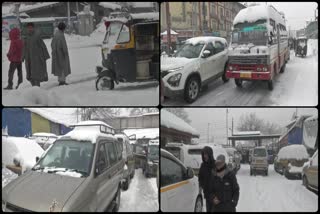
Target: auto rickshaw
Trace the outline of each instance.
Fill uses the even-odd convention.
[[[97,66],[96,71],[98,75],[96,81],[96,90],[103,90],[107,89],[112,90],[114,87],[114,82],[119,85],[119,82],[132,82],[155,81],[159,81],[159,65],[160,59],[159,48],[159,12],[142,13],[138,14],[128,13],[124,12],[108,18],[104,20],[107,30],[102,46],[102,66]]]
[[[307,52],[307,38],[305,37],[299,37],[296,41],[296,43],[295,56],[300,55],[302,57],[306,56]]]

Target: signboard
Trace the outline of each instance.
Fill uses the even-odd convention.
[[[16,17],[12,17],[8,18],[3,18],[2,23],[2,37],[9,38],[9,33],[11,29],[16,28],[20,28],[19,26],[19,22]]]

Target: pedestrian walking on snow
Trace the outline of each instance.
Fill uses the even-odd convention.
[[[239,198],[239,186],[234,172],[228,169],[225,162],[225,155],[219,155],[216,159],[215,163],[216,167],[216,171],[213,175],[210,183],[209,192],[209,197],[213,204],[212,212],[236,212],[236,208]]]
[[[206,146],[201,150],[202,162],[199,171],[198,178],[199,182],[200,194],[203,189],[204,197],[206,200],[206,210],[207,212],[211,212],[212,208],[213,205],[212,200],[209,199],[209,187],[211,180],[212,175],[214,170],[215,170],[215,161],[213,155],[213,151],[211,147]]]
[[[34,29],[34,24],[32,23],[28,23],[27,26],[28,33],[24,41],[25,48],[24,49],[23,56],[23,60],[25,60],[25,63],[27,75],[27,80],[31,82],[32,86],[39,86],[40,88],[40,83],[48,80],[48,78],[46,60],[50,58],[47,48],[43,40],[41,39],[40,32]]]
[[[52,74],[59,77],[58,78],[59,85],[68,85],[66,82],[66,77],[71,73],[70,62],[67,44],[66,41],[64,34],[64,29],[65,31],[66,25],[62,22],[58,24],[58,29],[54,35],[54,36],[51,43],[52,53]]]
[[[22,67],[22,63],[23,42],[20,38],[20,30],[17,28],[13,28],[9,33],[9,37],[11,41],[9,51],[7,54],[8,59],[10,63],[8,74],[8,86],[3,89],[9,90],[13,89],[13,79],[15,70],[17,69],[18,75],[18,82],[16,88],[16,90],[23,81]]]

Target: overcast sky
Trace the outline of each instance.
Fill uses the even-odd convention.
[[[207,137],[208,127],[208,123],[210,123],[209,127],[210,137],[214,135],[214,141],[217,143],[222,142],[223,144],[226,140],[226,108],[185,108],[186,112],[189,114],[189,118],[192,120],[191,125],[198,130],[201,136],[201,142],[206,141]],[[236,130],[241,115],[253,112],[255,112],[258,117],[267,121],[273,122],[283,126],[287,125],[291,120],[294,111],[296,111],[296,108],[228,108],[228,127],[232,128],[231,127],[231,122],[234,117],[234,130]],[[318,113],[317,108],[298,108],[298,115],[305,114],[317,115]],[[229,129],[229,136],[231,132]]]
[[[315,20],[315,10],[317,7],[317,3],[315,2],[268,2],[268,4],[270,4],[274,6],[278,11],[283,11],[287,20],[287,26],[290,26],[291,31],[292,30],[298,30],[304,28],[306,25],[306,21],[310,21],[310,19]]]

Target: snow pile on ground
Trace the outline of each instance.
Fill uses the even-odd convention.
[[[278,156],[279,160],[284,159],[295,159],[299,160],[308,159],[309,157],[308,153],[307,152],[306,147],[303,145],[288,145],[290,146],[286,146],[282,148],[281,148],[278,154]]]
[[[318,54],[318,39],[308,39],[307,44],[307,56],[319,55]]]
[[[26,138],[20,137],[13,137],[7,136],[9,137],[2,137],[2,163],[5,165],[13,165],[13,159],[15,158],[19,161],[22,168],[22,172],[33,167],[35,165],[36,161],[36,157],[40,157],[43,154],[44,150],[34,141]]]
[[[18,175],[14,173],[10,170],[4,167],[2,169],[2,188],[3,188],[9,183],[13,180],[17,178],[18,176]]]
[[[124,129],[123,132],[128,136],[136,134],[136,139],[147,138],[155,138],[159,137],[159,128],[143,128],[139,129]]]
[[[161,115],[161,126],[163,126],[167,128],[171,128],[182,132],[189,133],[196,136],[199,136],[199,132],[192,127],[183,120],[178,117],[172,113],[165,110],[162,110]]]

